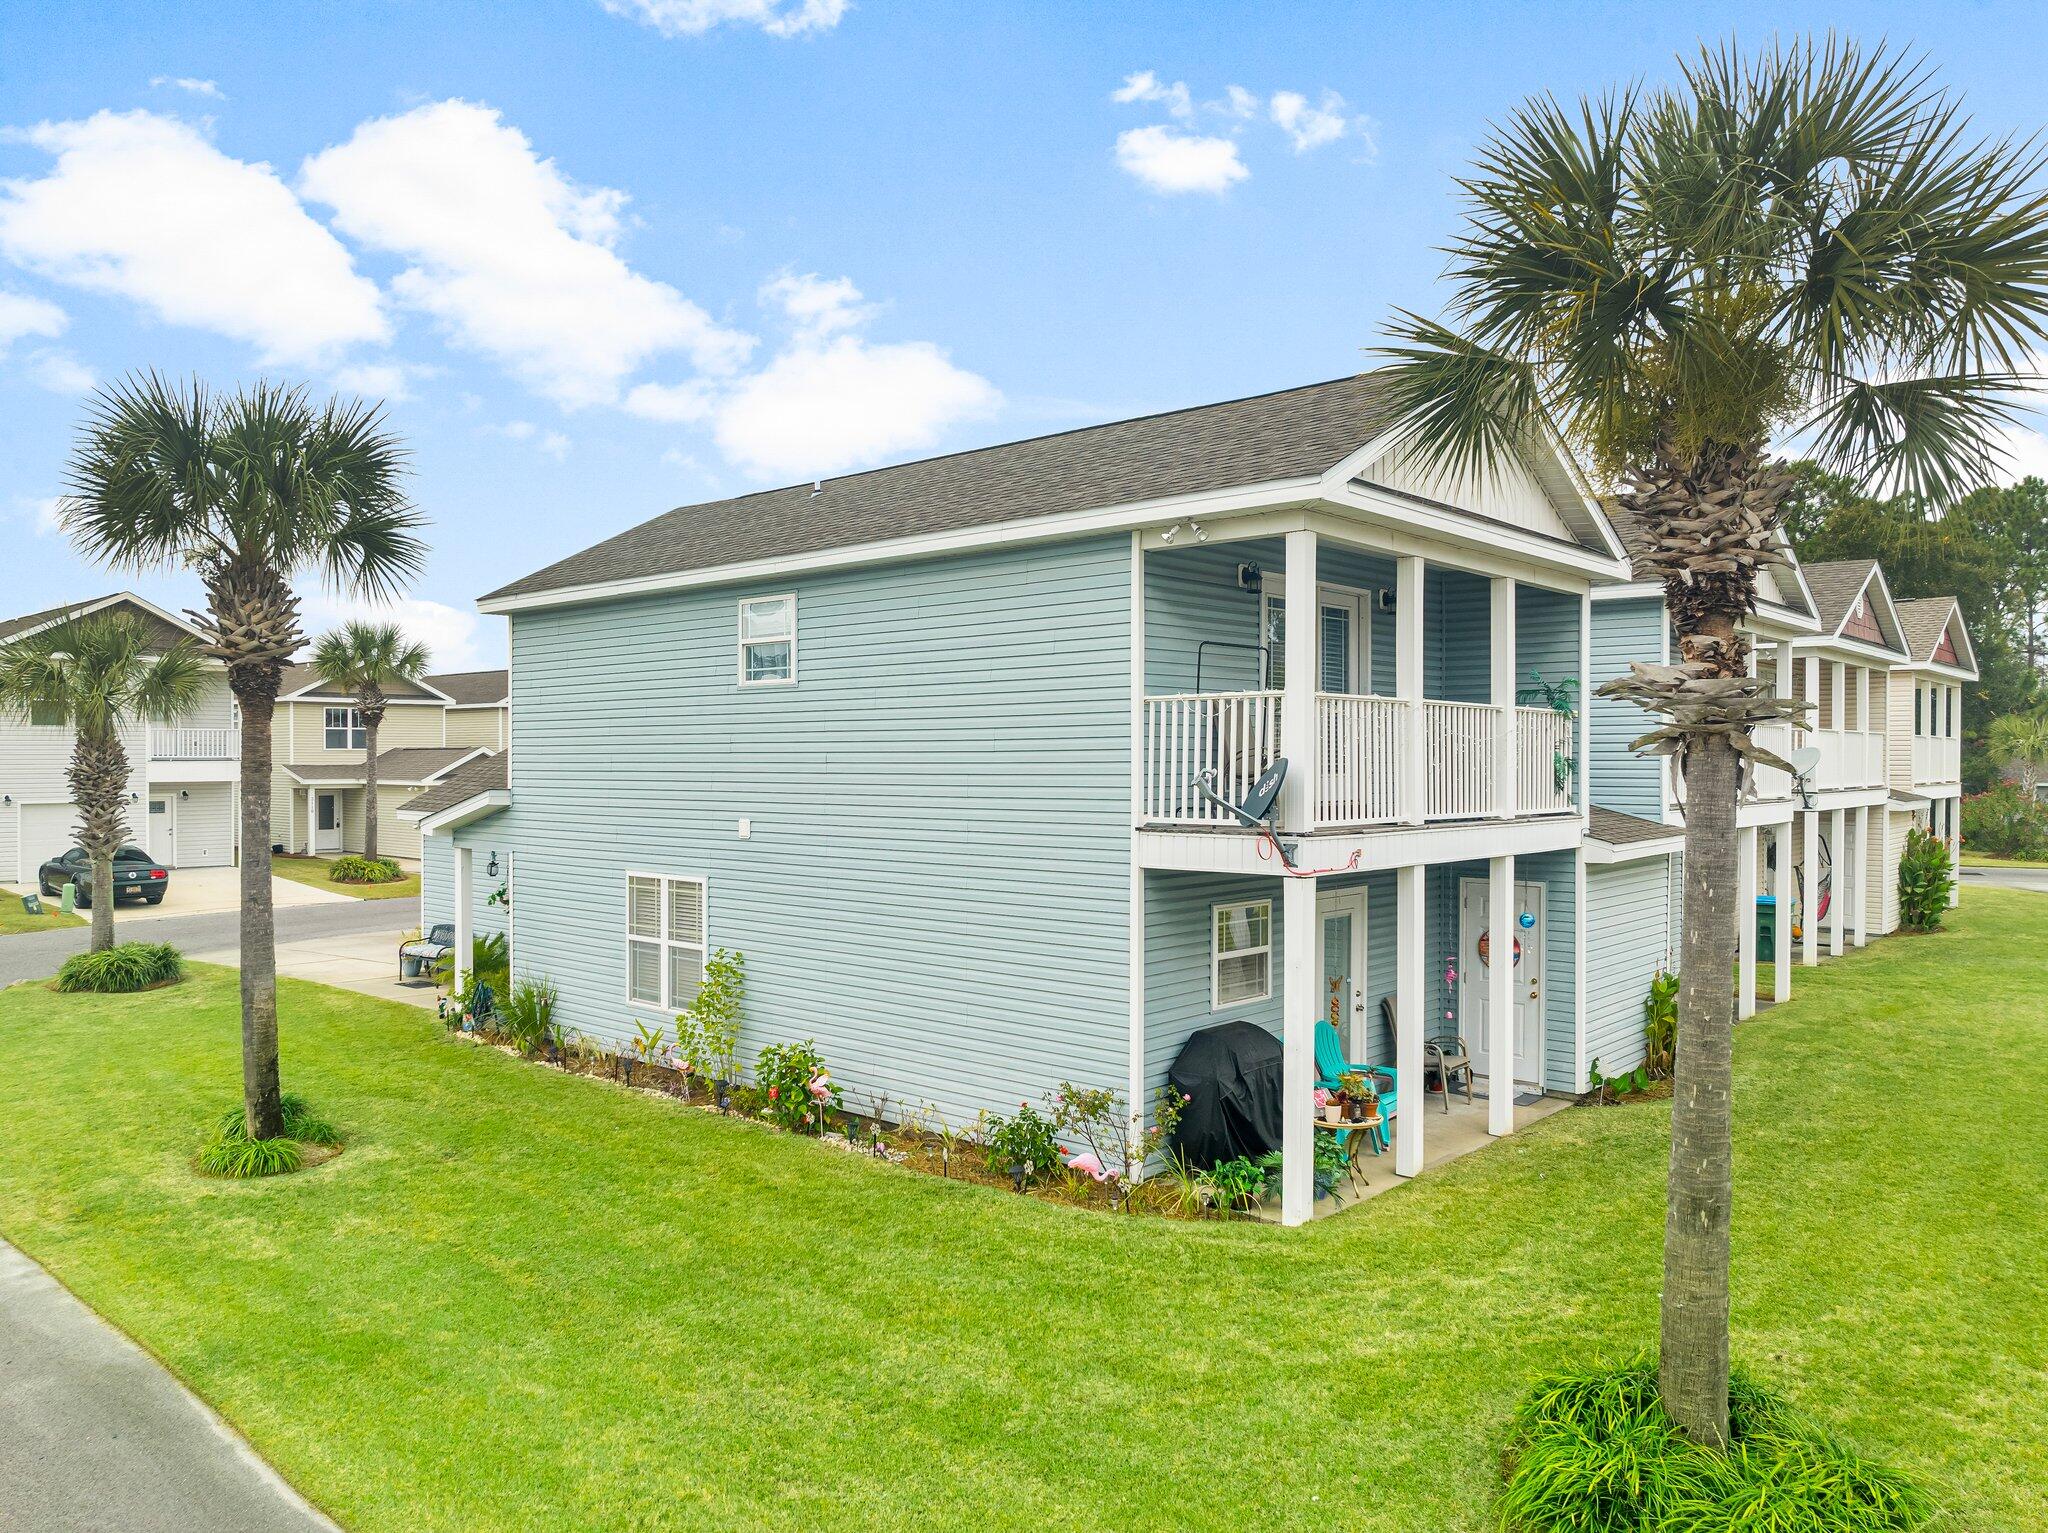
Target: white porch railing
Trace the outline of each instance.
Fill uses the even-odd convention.
[[[1744,793],[1744,801],[1776,801],[1791,797],[1792,780],[1788,773],[1776,768],[1758,765],[1748,773],[1749,790]],[[1752,735],[1758,746],[1785,759],[1798,744],[1798,734],[1788,721],[1778,720],[1757,725]],[[1673,802],[1682,807],[1686,800],[1686,783],[1675,757],[1667,759],[1665,765],[1672,790]]]
[[[1815,769],[1813,787],[1823,790],[1880,786],[1884,780],[1884,737],[1876,732],[1828,728],[1796,730],[1794,745],[1818,749],[1821,758]]]
[[[1940,737],[1915,736],[1912,749],[1914,782],[1919,783],[1950,783],[1960,780],[1960,742],[1956,739]]]
[[[1400,699],[1376,696],[1323,693],[1317,697],[1320,768],[1316,820],[1319,825],[1390,823],[1403,817],[1400,782],[1409,706]]]
[[[1490,705],[1434,700],[1422,704],[1427,768],[1426,817],[1430,819],[1462,819],[1487,817],[1495,812],[1497,803],[1495,780],[1503,711]]]
[[[1215,772],[1215,793],[1231,804],[1242,800],[1261,771],[1280,755],[1281,693],[1274,691],[1181,695],[1146,697],[1143,815],[1149,823],[1201,825],[1234,824],[1232,817],[1200,796],[1194,780],[1204,771]]]
[[[151,758],[159,760],[236,760],[240,754],[240,730],[233,726],[216,726],[202,727],[173,726],[151,728],[149,746]]]
[[[1575,776],[1569,765],[1574,757],[1575,716],[1546,707],[1521,707],[1517,709],[1518,743],[1517,812],[1524,816],[1575,810]]]

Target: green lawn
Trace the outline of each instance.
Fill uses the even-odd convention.
[[[2048,868],[2048,861],[1999,857],[1977,854],[1965,851],[1961,857],[1962,866],[1970,867],[2032,869]]]
[[[381,884],[356,884],[335,882],[327,875],[333,859],[319,857],[277,856],[273,858],[273,875],[304,884],[364,899],[416,898],[421,890],[418,874],[410,874],[398,880]]]
[[[20,895],[0,889],[0,936],[85,924],[84,916],[62,913],[55,898],[45,898],[42,902],[44,914],[34,917],[25,912]]]
[[[342,1123],[352,1142],[335,1162],[273,1183],[210,1184],[188,1169],[200,1126],[236,1098],[233,975],[204,969],[186,986],[131,999],[58,997],[37,984],[0,992],[0,1229],[168,1363],[314,1499],[354,1529],[832,1528],[1473,1530],[1486,1526],[1503,1418],[1539,1370],[1594,1354],[1622,1356],[1654,1337],[1667,1107],[1574,1110],[1310,1230],[1121,1219],[912,1174],[443,1039],[429,1015],[291,981],[282,986],[285,1080]],[[1795,979],[1796,998],[1739,1031],[1736,1354],[1873,1454],[1923,1476],[1980,1533],[2048,1525],[2047,1049],[2048,898],[1974,889],[1947,934],[1889,939]]]

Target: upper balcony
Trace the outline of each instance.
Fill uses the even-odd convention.
[[[1241,803],[1262,771],[1284,755],[1290,781],[1279,808],[1279,828],[1295,833],[1578,816],[1580,809],[1584,602],[1580,594],[1305,534],[1148,551],[1143,576],[1145,669],[1134,815],[1140,828],[1239,829],[1235,816],[1201,791],[1205,778],[1225,804]],[[1317,618],[1306,634],[1290,632],[1290,603],[1306,605],[1312,591]],[[1289,568],[1289,557],[1312,558],[1312,580]],[[1313,686],[1298,684],[1289,667],[1314,671]],[[1290,740],[1290,707],[1298,708],[1297,735]]]
[[[1923,736],[1912,737],[1913,781],[1915,785],[1933,785],[1961,782],[1961,741],[1952,737]]]
[[[148,733],[148,775],[153,781],[166,783],[233,782],[239,773],[241,732],[238,726],[153,726]]]

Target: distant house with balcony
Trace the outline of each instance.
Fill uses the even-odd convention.
[[[518,703],[507,757],[460,768],[407,811],[426,833],[424,920],[455,920],[460,950],[502,887],[516,973],[554,979],[563,1025],[615,1044],[687,1006],[715,949],[746,954],[746,1058],[770,1041],[813,1036],[855,1103],[927,1104],[955,1122],[1036,1100],[1064,1079],[1149,1101],[1191,1033],[1239,1019],[1278,1035],[1286,1067],[1284,1220],[1307,1218],[1316,1025],[1330,1024],[1349,1058],[1399,1067],[1393,1170],[1413,1176],[1461,1124],[1498,1135],[1588,1080],[1588,862],[1676,841],[1661,817],[1591,815],[1585,792],[1591,593],[1630,576],[1620,543],[1570,463],[1545,440],[1484,481],[1425,471],[1406,448],[1379,384],[1366,375],[677,509],[491,593],[481,608],[508,616]],[[1481,1075],[1478,1101],[1423,1105],[1424,1039],[1462,1033]],[[1286,772],[1262,825],[1232,814],[1284,757]],[[1652,968],[1666,956],[1661,929],[1601,938]]]
[[[125,741],[131,762],[132,839],[168,867],[232,866],[239,858],[240,715],[221,664],[207,659],[201,698],[186,715],[170,723],[135,727]],[[287,669],[273,724],[272,840],[289,852],[328,854],[362,850],[366,751],[361,722],[348,699],[326,691],[309,666]],[[396,688],[380,734],[380,851],[408,862],[419,856],[418,830],[396,810],[465,762],[501,751],[509,737],[506,671],[453,672],[427,678],[424,685]],[[73,740],[68,728],[0,721],[0,883],[30,883],[39,864],[71,847],[76,817],[65,776]],[[71,616],[116,610],[134,613],[165,644],[205,637],[184,619],[130,592],[121,592],[0,622],[0,643],[29,636]]]
[[[284,673],[273,722],[272,838],[290,854],[324,856],[363,852],[366,846],[368,739],[352,697],[328,687],[310,665],[294,665]],[[464,763],[502,751],[509,736],[508,673],[502,669],[441,674],[387,688],[388,705],[379,730],[378,852],[406,864],[416,864],[421,852],[416,824],[399,813],[415,796],[440,783]]]
[[[129,820],[132,840],[169,867],[199,867],[231,865],[236,857],[235,781],[238,740],[234,703],[222,668],[209,660],[200,699],[187,715],[168,725],[137,724],[123,736],[131,767]],[[39,865],[72,847],[77,817],[66,776],[73,745],[73,731],[54,722],[0,720],[0,883],[33,884]],[[202,635],[181,617],[126,591],[0,622],[0,643],[27,638],[72,616],[124,612],[136,617],[163,646]]]
[[[1960,813],[1964,686],[1980,677],[1961,604],[1952,596],[1905,600],[1896,604],[1908,658],[1890,672],[1888,769],[1894,802],[1926,829],[1948,841],[1958,870],[1961,856]]]

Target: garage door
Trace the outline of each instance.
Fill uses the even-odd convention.
[[[73,831],[78,817],[72,805],[68,802],[57,804],[24,804],[20,806],[19,881],[25,884],[33,881],[42,862],[60,855],[74,844]]]
[[[152,790],[175,798],[176,867],[226,867],[233,862],[233,807],[231,784],[195,784],[185,788],[161,788]]]

